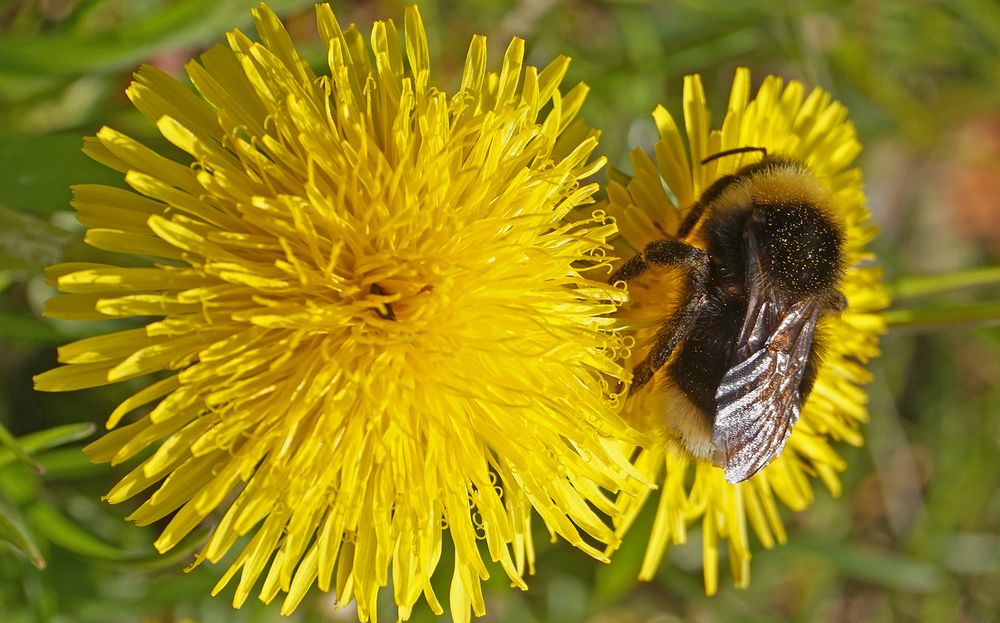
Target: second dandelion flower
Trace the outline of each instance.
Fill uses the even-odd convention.
[[[706,591],[717,591],[718,540],[728,538],[729,559],[737,585],[749,583],[748,522],[766,548],[785,538],[775,498],[798,511],[811,501],[810,475],[818,475],[835,494],[839,489],[836,473],[844,467],[830,440],[861,444],[860,424],[867,418],[861,386],[869,379],[862,363],[878,353],[877,339],[884,325],[878,313],[887,302],[877,269],[868,266],[865,245],[873,235],[857,169],[848,167],[860,148],[843,107],[818,88],[806,97],[802,84],[768,76],[751,100],[749,71],[737,71],[722,129],[710,130],[707,101],[698,76],[688,76],[684,86],[684,117],[688,148],[672,116],[662,107],[653,112],[660,136],[651,157],[639,148],[631,154],[635,175],[626,183],[609,183],[608,209],[620,226],[617,254],[624,259],[610,279],[628,281],[631,304],[618,315],[637,340],[626,418],[654,441],[636,452],[635,465],[645,477],[662,482],[660,501],[640,577],[651,579],[669,542],[684,542],[689,522],[701,520]],[[647,497],[621,496],[619,532],[626,532]]]

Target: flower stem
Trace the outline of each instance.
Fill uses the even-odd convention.
[[[889,326],[896,328],[903,327],[911,328],[934,327],[946,325],[969,324],[981,325],[1000,324],[1000,303],[981,303],[979,304],[967,304],[945,305],[930,307],[894,309],[886,311],[884,317]]]
[[[994,285],[1000,285],[1000,265],[983,268],[939,274],[903,277],[897,280],[890,286],[893,300],[930,296],[960,290],[984,287]]]

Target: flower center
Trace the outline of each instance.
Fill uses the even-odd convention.
[[[411,334],[422,332],[428,323],[440,322],[440,300],[443,290],[439,287],[442,277],[439,270],[425,261],[403,261],[389,263],[382,261],[377,267],[372,266],[356,277],[360,292],[355,304],[361,307],[358,317],[364,324],[395,334],[400,332]]]
[[[391,303],[385,302],[381,304],[381,309],[376,308],[376,312],[382,319],[395,321],[397,319]],[[369,293],[377,296],[381,296],[389,294],[378,283],[373,283],[370,288]]]

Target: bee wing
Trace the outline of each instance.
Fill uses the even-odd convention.
[[[718,453],[728,482],[738,483],[751,477],[782,451],[792,428],[799,416],[801,398],[799,389],[808,361],[819,312],[818,306],[814,302],[800,301],[790,306],[772,331],[767,330],[780,305],[775,301],[760,300],[759,291],[754,294],[758,300],[752,301],[732,366],[727,370],[716,393],[717,409],[713,426],[713,445]]]

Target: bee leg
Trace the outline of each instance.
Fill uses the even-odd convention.
[[[646,384],[652,377],[655,371],[650,362],[649,358],[648,358],[639,364],[633,369],[630,392],[636,391]]]
[[[636,391],[646,384],[658,370],[666,364],[675,348],[687,335],[695,324],[700,310],[707,299],[707,287],[709,275],[709,260],[706,252],[676,240],[662,240],[651,243],[644,249],[643,254],[648,264],[687,267],[690,294],[685,305],[677,311],[671,320],[660,329],[646,358],[634,368],[630,392]]]
[[[647,245],[643,251],[643,256],[650,263],[662,266],[687,266],[692,269],[707,264],[707,252],[687,244],[679,240],[658,240]]]
[[[657,370],[664,366],[679,343],[685,339],[687,335],[694,326],[698,315],[697,311],[704,303],[706,299],[703,295],[696,293],[685,307],[680,310],[669,324],[663,326],[657,335],[653,344],[646,358],[634,368],[630,392],[638,391],[650,380]]]
[[[615,271],[609,279],[609,283],[614,283],[618,281],[630,281],[642,275],[651,265],[666,266],[686,266],[692,268],[707,261],[707,253],[702,250],[675,239],[668,240],[664,239],[651,242],[645,247],[641,253],[633,257]]]
[[[641,252],[634,256],[627,261],[615,271],[611,275],[608,280],[608,283],[613,284],[619,281],[630,281],[645,272],[648,266]]]

